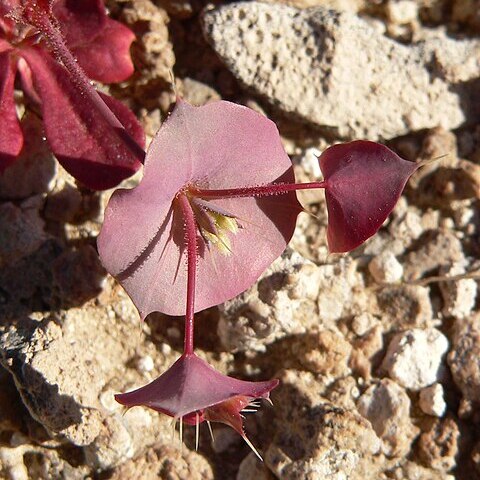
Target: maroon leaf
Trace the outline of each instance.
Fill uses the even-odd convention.
[[[15,68],[14,64],[11,60],[9,52],[5,51],[0,54],[0,128],[1,132],[0,139],[0,173],[2,173],[10,164],[14,162],[21,150],[23,145],[23,134],[17,117],[13,94],[14,90]]]
[[[61,0],[53,5],[53,14],[58,20],[67,45],[75,56],[89,78],[106,83],[111,83],[123,81],[133,73],[134,69],[129,50],[135,37],[132,31],[120,23],[108,18],[102,0]]]
[[[328,215],[327,239],[330,251],[334,253],[350,251],[375,234],[393,209],[408,179],[418,168],[417,164],[404,160],[384,145],[367,141],[354,141],[349,143],[334,145],[323,152],[319,160],[326,185],[326,196]]]
[[[52,7],[52,13],[61,25],[62,34],[70,48],[80,45],[88,43],[103,29],[108,18],[106,14],[104,5],[102,0],[57,0]]]
[[[99,92],[100,98],[104,101],[108,108],[112,111],[131,137],[140,147],[145,148],[145,134],[143,128],[131,110],[121,102],[115,98],[101,92]]]
[[[91,86],[74,80],[66,70],[52,59],[49,54],[37,47],[23,48],[21,53],[32,71],[35,89],[43,101],[41,105],[47,139],[56,157],[69,173],[89,187],[95,189],[111,188],[134,173],[141,165],[140,148],[121,126],[116,126],[117,120]],[[131,114],[126,128],[138,139],[140,126]],[[126,117],[125,107],[118,120],[125,121]],[[110,104],[115,105],[119,112],[118,102],[112,100]]]

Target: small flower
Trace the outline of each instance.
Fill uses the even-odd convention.
[[[69,1],[65,0],[0,0],[0,124],[3,134],[0,138],[0,173],[15,161],[23,146],[23,136],[14,101],[14,86],[17,73],[27,98],[41,109],[46,136],[53,152],[60,162],[72,175],[90,188],[101,189],[115,186],[123,179],[131,175],[142,165],[144,136],[143,130],[131,111],[120,102],[93,89],[90,78],[106,83],[124,81],[134,70],[128,51],[135,36],[128,28],[108,18],[102,0]]]
[[[269,399],[270,392],[279,384],[278,380],[255,382],[239,380],[222,374],[217,371],[209,364],[192,353],[182,355],[165,373],[149,384],[131,392],[115,395],[115,399],[121,404],[128,407],[139,406],[145,406],[170,416],[188,425],[197,425],[197,445],[198,443],[198,425],[205,421],[218,422],[226,424],[235,429],[244,439],[257,455],[261,458],[246,436],[243,425],[244,416],[241,414],[255,411],[258,406],[255,402],[256,399]]]
[[[282,253],[293,234],[297,216],[301,209],[294,192],[274,197],[205,199],[197,194],[198,189],[237,188],[254,185],[266,185],[278,180],[289,182],[294,180],[291,161],[284,150],[275,123],[248,108],[225,101],[216,102],[200,107],[194,107],[180,100],[155,137],[147,153],[143,179],[135,189],[117,190],[109,201],[102,229],[97,242],[100,257],[107,270],[118,279],[134,302],[143,318],[151,312],[158,311],[172,315],[185,315],[188,273],[184,266],[186,246],[185,235],[185,216],[181,206],[184,199],[195,218],[196,254],[195,312],[229,300],[250,287],[270,264]]]

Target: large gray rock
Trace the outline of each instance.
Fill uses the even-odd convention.
[[[157,355],[156,371],[145,375],[137,369],[125,367],[146,350],[146,343],[139,345],[139,324],[133,305],[121,291],[113,307],[107,308],[86,304],[81,308],[68,310],[58,315],[43,316],[37,313],[4,327],[0,325],[0,364],[10,372],[23,402],[32,417],[43,426],[51,437],[62,443],[70,443],[82,449],[87,463],[91,468],[103,470],[111,468],[139,453],[149,445],[158,442],[160,438],[170,439],[169,421],[167,417],[144,408],[136,408],[122,414],[123,409],[113,398],[114,393],[140,386],[151,380],[154,374],[173,362],[173,352],[168,358]],[[117,318],[117,312],[124,311],[126,316]]]
[[[240,2],[219,7],[204,14],[203,23],[206,37],[226,65],[239,80],[273,105],[314,125],[328,128],[341,137],[391,138],[408,132],[441,125],[448,129],[459,127],[472,112],[465,111],[467,105],[473,105],[465,84],[459,84],[480,76],[480,64],[478,57],[480,41],[455,41],[441,34],[411,47],[400,44],[386,37],[369,22],[347,12],[332,11],[320,7],[302,10],[282,5],[253,2]]]

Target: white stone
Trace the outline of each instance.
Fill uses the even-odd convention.
[[[154,362],[152,357],[148,355],[141,357],[137,359],[136,365],[138,370],[143,373],[151,372],[154,368]]]
[[[362,312],[362,313],[354,317],[352,324],[352,329],[357,336],[362,336],[366,334],[374,325],[378,324],[378,321],[376,317],[370,313],[366,312]]]
[[[320,265],[318,269],[320,272],[320,288],[318,298],[318,307],[319,315],[324,325],[334,325],[340,318],[351,315],[359,314],[367,310],[370,304],[371,300],[367,291],[364,287],[364,282],[363,275],[358,272],[358,265],[356,261],[346,257],[341,259],[335,264]]]
[[[381,283],[394,283],[400,281],[403,275],[403,267],[391,251],[387,250],[382,252],[371,260],[368,266],[369,270],[376,282]]]
[[[160,346],[160,350],[162,354],[166,356],[171,354],[172,350],[171,346],[169,344],[165,343],[161,343]]]
[[[419,405],[421,410],[428,415],[436,416],[437,417],[441,417],[444,415],[446,408],[446,403],[444,399],[444,391],[442,386],[440,383],[436,383],[428,387],[427,387],[420,391],[419,400]]]
[[[448,340],[440,331],[434,328],[427,329],[412,329],[398,334],[394,336],[390,343],[385,357],[382,366],[384,370],[388,371],[389,376],[402,386],[414,391],[419,390],[435,383],[439,378],[441,371],[442,358],[448,349]]]
[[[100,394],[99,397],[100,402],[105,409],[110,412],[118,411],[121,410],[122,406],[115,400],[114,396],[117,392],[111,389],[107,389]]]
[[[305,173],[315,179],[318,179],[322,177],[322,173],[320,167],[318,159],[322,152],[318,149],[314,147],[305,150],[304,154],[300,156],[297,160],[298,164],[304,169]]]
[[[452,316],[461,319],[468,317],[471,313],[475,305],[477,294],[477,282],[473,279],[466,278],[461,280],[440,283],[440,288],[444,302],[443,313],[448,316]],[[465,268],[460,262],[455,264],[448,270],[447,275],[450,276],[461,275],[465,273]]]
[[[400,25],[411,23],[417,20],[418,14],[418,5],[416,1],[410,0],[390,0],[387,4],[386,8],[386,12],[388,17],[391,22]]]

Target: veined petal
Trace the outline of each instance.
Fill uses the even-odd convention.
[[[111,188],[134,173],[141,165],[139,157],[133,154],[127,143],[133,141],[122,129],[113,127],[102,112],[99,104],[94,102],[81,86],[77,85],[66,70],[51,58],[49,54],[36,47],[23,48],[21,53],[32,71],[35,89],[41,98],[41,106],[47,138],[52,149],[61,164],[76,178],[89,187],[95,189]],[[131,127],[135,122],[132,115],[129,122]],[[138,136],[138,130],[136,126],[133,133]]]
[[[105,222],[99,237],[99,250],[102,261],[109,272],[116,276],[131,297],[143,317],[154,310],[177,316],[185,313],[187,273],[183,265],[184,232],[182,214],[173,208],[175,196],[179,191],[190,184],[207,189],[233,188],[271,183],[280,179],[286,182],[294,181],[291,162],[284,150],[275,123],[248,108],[223,101],[217,102],[201,107],[194,107],[181,100],[153,140],[146,158],[144,176],[139,186],[132,190],[113,195],[106,210]],[[276,257],[283,252],[294,231],[297,216],[301,209],[294,192],[274,198],[236,198],[210,201],[218,210],[230,212],[241,227],[237,233],[231,236],[231,255],[225,257],[218,249],[210,248],[200,239],[200,255],[198,259],[195,312],[231,299],[251,286]],[[158,210],[164,212],[172,208],[172,217],[165,227],[156,221]]]
[[[23,144],[23,134],[17,117],[14,99],[14,82],[16,69],[9,52],[0,53],[0,128],[1,132],[0,139],[0,173],[2,173],[9,165],[13,163],[21,151]]]

